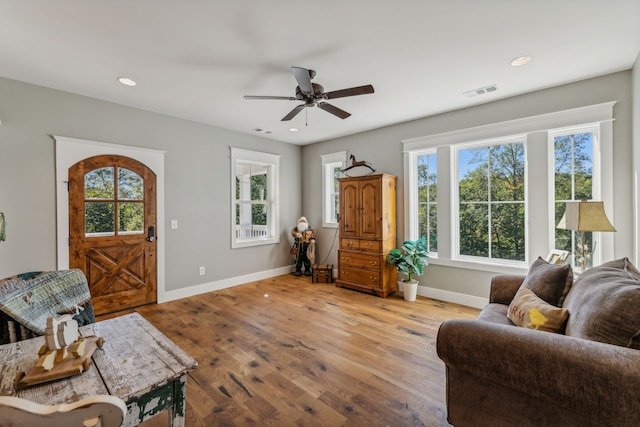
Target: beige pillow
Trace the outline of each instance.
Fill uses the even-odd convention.
[[[566,309],[556,307],[546,302],[537,296],[533,291],[526,287],[521,287],[516,294],[509,307],[508,312],[508,317],[515,325],[538,330],[557,333],[563,331],[570,312]]]

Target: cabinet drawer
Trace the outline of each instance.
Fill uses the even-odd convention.
[[[340,249],[359,250],[378,253],[381,252],[381,241],[375,240],[369,240],[346,238],[340,238]]]
[[[377,270],[379,270],[381,265],[381,257],[376,255],[372,255],[361,253],[350,252],[344,251],[339,251],[339,257],[340,265],[344,266]]]
[[[370,287],[376,288],[380,287],[380,272],[376,271],[366,270],[349,267],[345,267],[341,266],[339,271],[340,275],[340,279],[347,281],[361,283]]]
[[[343,249],[348,249],[355,250],[359,249],[359,245],[360,241],[357,239],[341,238],[340,241],[340,248]]]
[[[359,243],[359,248],[362,250],[372,252],[380,252],[381,248],[381,242],[376,240],[360,240]]]

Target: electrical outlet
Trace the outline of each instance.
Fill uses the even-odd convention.
[[[172,220],[171,219],[170,227],[171,225],[171,229],[178,229],[178,220],[174,220],[176,219]]]
[[[203,266],[199,267],[199,275],[205,275],[205,268],[206,267]]]

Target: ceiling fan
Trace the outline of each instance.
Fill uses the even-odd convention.
[[[301,101],[304,103],[297,106],[280,121],[289,121],[305,108],[315,106],[340,118],[345,119],[351,115],[351,114],[335,106],[323,101],[338,98],[375,93],[372,85],[367,85],[327,92],[324,92],[324,88],[319,84],[310,82],[317,73],[313,70],[298,67],[290,67],[298,84],[295,97],[279,96],[257,96],[245,95],[243,99],[284,100]]]

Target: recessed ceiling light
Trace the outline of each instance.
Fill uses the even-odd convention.
[[[297,132],[300,130],[297,128],[289,128],[289,131],[292,132]]]
[[[260,128],[259,127],[251,129],[256,132],[259,132],[267,134],[271,134],[272,132],[271,130]]]
[[[526,64],[531,61],[532,57],[530,56],[519,56],[521,57],[514,58],[510,63],[511,66],[521,66]]]
[[[121,84],[128,86],[136,86],[137,83],[133,80],[129,78],[125,77],[118,77],[117,81],[118,80]]]

